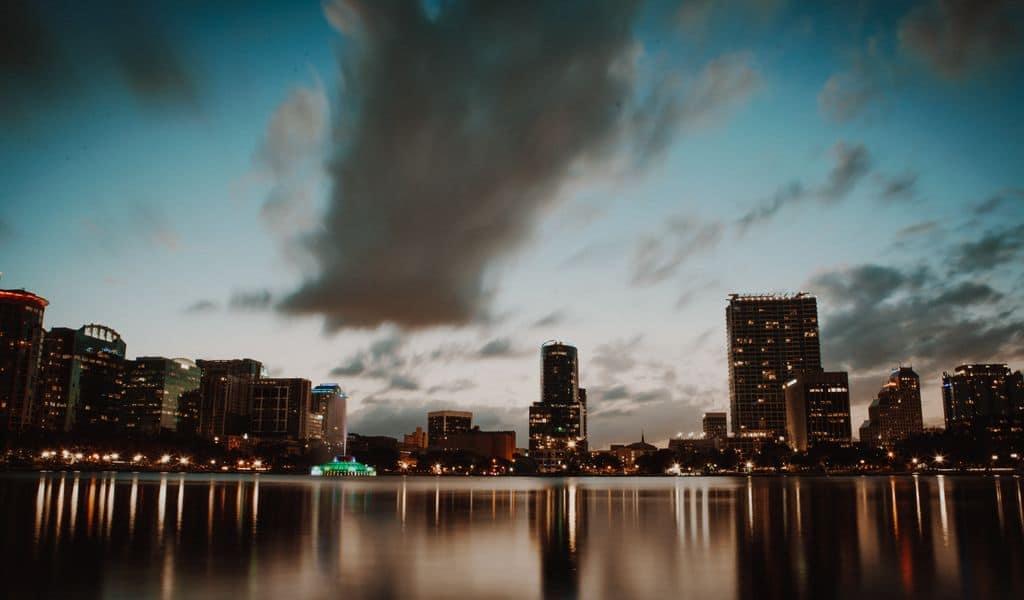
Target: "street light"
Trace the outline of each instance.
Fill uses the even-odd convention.
[[[934,458],[934,462],[937,464],[943,464],[945,459],[945,457],[941,455],[936,455]]]

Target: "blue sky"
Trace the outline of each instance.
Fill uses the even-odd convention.
[[[0,97],[0,265],[4,287],[24,287],[48,297],[47,326],[111,325],[125,337],[130,355],[258,358],[275,374],[338,382],[351,393],[353,430],[396,435],[422,422],[428,408],[471,407],[483,426],[515,427],[525,445],[526,407],[539,393],[539,343],[555,337],[579,346],[596,445],[696,430],[701,411],[728,408],[723,299],[730,292],[807,290],[818,294],[826,367],[851,370],[855,428],[892,364],[913,363],[923,377],[926,422],[941,422],[938,376],[964,361],[1000,361],[1021,368],[1024,223],[1021,10],[1010,2],[971,3],[958,1],[820,3],[704,0],[699,2],[585,3],[527,8],[494,24],[485,10],[464,10],[460,3],[369,5],[353,3],[148,4],[133,15],[54,2],[9,9],[8,21],[37,25],[3,63],[10,86]],[[534,40],[552,52],[546,61],[529,54]]]

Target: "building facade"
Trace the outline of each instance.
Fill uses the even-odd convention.
[[[31,425],[36,396],[44,334],[43,321],[47,300],[24,290],[0,290],[0,430],[21,430]]]
[[[730,295],[726,313],[728,344],[730,404],[733,433],[743,437],[767,437],[784,436],[786,431],[786,411],[783,384],[802,371],[816,371],[821,369],[821,360],[816,297],[802,292],[789,295]]]
[[[428,448],[428,434],[421,427],[417,426],[414,431],[403,436],[403,445],[411,450],[422,450]]]
[[[258,440],[300,441],[309,438],[308,425],[313,406],[312,395],[312,385],[309,380],[297,378],[262,378],[251,383],[252,405],[250,435]]]
[[[428,441],[430,445],[439,446],[445,437],[453,434],[467,432],[472,428],[472,412],[447,410],[429,412],[427,416],[428,428]]]
[[[1014,372],[1005,364],[967,364],[956,367],[953,373],[944,372],[942,379],[942,395],[946,429],[978,438],[995,439],[1018,436],[1024,431],[1024,396],[1020,391],[1022,376],[1020,371]]]
[[[457,450],[470,452],[484,458],[512,461],[515,449],[515,431],[483,431],[475,428],[467,431],[450,434],[440,440],[437,446],[445,450]]]
[[[542,472],[558,471],[568,456],[574,452],[587,452],[587,415],[586,392],[580,393],[578,361],[578,353],[575,347],[558,342],[546,342],[541,349],[541,399],[529,408],[530,454]]]
[[[702,427],[704,438],[712,440],[722,440],[728,437],[727,422],[727,413],[723,412],[708,412],[703,415]]]
[[[251,385],[261,377],[262,365],[259,361],[247,359],[209,360],[197,360],[196,364],[201,370],[199,419],[198,428],[201,436],[209,439],[231,436],[238,436],[248,433],[250,424],[251,399]]]
[[[325,442],[340,449],[340,454],[346,455],[347,427],[347,396],[337,384],[330,383],[318,385],[312,389],[314,411],[321,417],[321,436]]]
[[[40,405],[36,411],[36,422],[42,429],[58,431],[85,430],[111,432],[123,429],[127,416],[127,408],[124,402],[124,381],[126,365],[126,343],[116,331],[104,325],[89,324],[77,329],[54,327],[44,337],[39,393]]]
[[[148,436],[156,435],[164,431],[175,432],[179,431],[181,397],[187,392],[198,390],[200,383],[200,370],[194,361],[184,358],[140,357],[127,363],[125,382],[125,401],[126,411],[125,428],[128,432]]]
[[[784,392],[787,412],[787,441],[793,449],[803,452],[814,446],[822,444],[849,444],[852,436],[848,377],[846,372],[813,371],[801,373],[785,384]]]
[[[922,414],[919,376],[910,367],[899,367],[891,372],[889,379],[869,406],[869,417],[860,428],[860,440],[864,445],[887,447],[905,439],[919,435],[923,432],[923,419]]]

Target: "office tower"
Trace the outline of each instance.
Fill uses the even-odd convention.
[[[703,417],[703,432],[705,439],[718,440],[727,438],[727,413],[723,412],[706,412]]]
[[[790,446],[796,450],[803,452],[816,445],[823,444],[849,444],[851,440],[851,428],[848,374],[843,372],[810,371],[801,373],[785,384],[785,399],[787,414],[787,440]]]
[[[259,440],[279,440],[298,441],[309,438],[307,429],[313,406],[312,393],[312,385],[309,380],[296,378],[263,378],[250,383],[252,398],[251,427],[251,436]]]
[[[85,430],[111,432],[123,427],[126,415],[124,400],[124,385],[126,344],[116,331],[104,325],[88,324],[76,330],[62,327],[54,327],[44,335],[39,395],[40,405],[36,411],[36,420],[41,428],[56,431]]]
[[[421,427],[417,426],[414,432],[405,434],[403,438],[403,445],[411,449],[426,449],[428,446],[428,434]]]
[[[184,358],[140,357],[132,361],[128,361],[125,380],[125,400],[126,412],[125,429],[130,432],[149,436],[156,435],[163,431],[179,432],[179,408],[182,396],[187,392],[197,390],[200,384],[200,370],[194,361]]]
[[[198,388],[180,394],[177,410],[177,432],[182,435],[187,436],[194,436],[198,435],[199,419],[202,395],[200,389]]]
[[[579,386],[578,355],[576,347],[552,341],[544,344],[541,349],[541,400],[531,405],[529,413],[530,454],[542,471],[550,472],[561,469],[562,464],[570,453],[587,451],[586,399],[584,393],[581,397]]]
[[[783,384],[802,371],[821,370],[821,365],[816,297],[802,292],[791,295],[751,295],[731,294],[726,311],[728,347],[731,420],[733,432],[742,437],[784,436],[787,428]]]
[[[44,333],[43,326],[44,311],[48,303],[46,299],[23,290],[0,290],[0,430],[20,430],[30,425],[33,413]]]
[[[969,434],[977,438],[1001,437],[1021,432],[1023,414],[1018,391],[1021,374],[1012,372],[1006,364],[967,364],[958,366],[952,374],[944,372],[942,379],[942,393],[946,430]]]
[[[891,372],[889,379],[869,406],[869,418],[860,428],[861,442],[870,446],[890,446],[896,442],[921,434],[923,427],[919,377],[910,367],[899,367]]]
[[[201,372],[200,389],[199,434],[208,439],[231,436],[240,436],[249,432],[250,425],[249,420],[251,408],[251,384],[260,378],[262,367],[261,362],[251,359],[229,359],[227,360],[196,360]]]
[[[322,416],[322,439],[329,444],[338,448],[343,456],[346,451],[345,445],[347,438],[347,396],[337,384],[321,384],[312,389],[314,409]]]
[[[472,425],[472,412],[462,411],[443,410],[428,413],[428,440],[430,445],[437,445],[447,435],[469,431]]]

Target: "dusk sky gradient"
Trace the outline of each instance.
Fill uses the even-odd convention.
[[[350,394],[350,430],[395,436],[424,424],[426,409],[470,409],[483,428],[514,428],[525,447],[528,405],[539,398],[539,344],[551,338],[577,345],[589,399],[592,448],[698,430],[701,412],[729,408],[724,311],[728,292],[810,291],[818,296],[825,368],[850,371],[854,432],[891,367],[910,363],[922,377],[925,426],[941,424],[940,373],[964,362],[994,361],[1024,368],[1024,61],[1024,11],[1018,2],[945,0],[824,3],[775,0],[534,3],[350,2],[5,3],[0,72],[0,287],[28,289],[47,298],[46,327],[108,324],[123,335],[130,355],[261,359],[271,375],[337,382]]]

